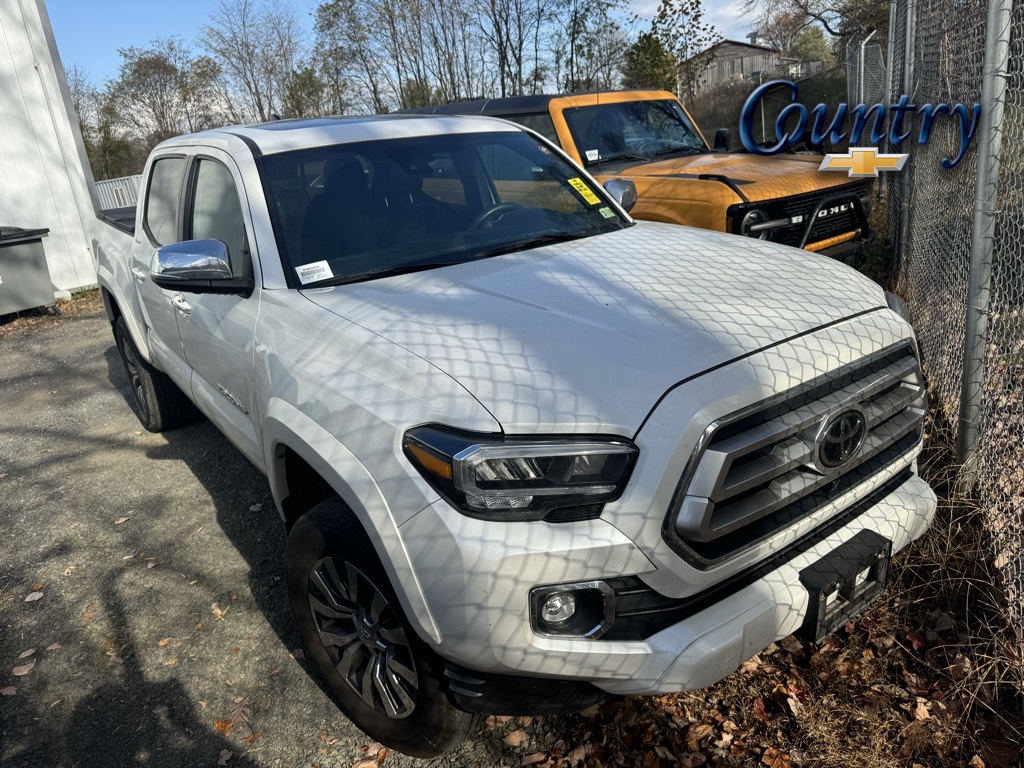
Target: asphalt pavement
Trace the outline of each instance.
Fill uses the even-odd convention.
[[[129,407],[127,384],[106,319],[93,303],[92,311],[0,336],[0,766],[275,766],[430,765],[392,752],[384,753],[335,708],[303,648],[287,599],[284,563],[285,538],[265,478],[204,418],[160,436],[143,431]],[[463,749],[434,763],[455,766],[521,765],[524,756],[558,739],[559,718],[536,718],[480,731]]]

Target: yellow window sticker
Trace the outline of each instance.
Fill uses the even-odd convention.
[[[600,214],[605,218],[609,219],[614,217],[615,214],[610,207],[605,206],[599,209]]]
[[[579,177],[568,179],[568,183],[581,195],[586,202],[592,205],[599,204],[601,200]]]

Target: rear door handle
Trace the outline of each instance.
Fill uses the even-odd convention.
[[[144,282],[147,276],[145,271],[137,267],[132,266],[131,271],[135,279],[140,283]]]
[[[192,310],[191,306],[182,295],[178,294],[173,297],[171,301],[174,306],[181,314],[186,315],[190,314]]]

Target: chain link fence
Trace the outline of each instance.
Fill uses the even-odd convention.
[[[850,105],[883,103],[887,94],[888,82],[886,67],[881,45],[871,42],[874,32],[865,38],[858,40],[854,39],[849,41],[846,47],[847,101]]]
[[[1024,77],[1024,2],[1009,0],[894,0],[890,13],[890,103],[906,93],[914,104],[983,104],[983,116],[970,150],[955,169],[942,168],[941,159],[956,156],[961,136],[955,120],[938,120],[928,145],[913,145],[907,169],[889,185],[888,200],[894,255],[898,268],[898,288],[908,301],[932,390],[949,424],[956,430],[962,456],[968,458],[967,477],[975,480],[992,535],[995,562],[1008,598],[1007,608],[1020,640],[1024,642],[1024,393]],[[1005,112],[999,120],[999,92],[1005,88]]]
[[[739,115],[749,95],[761,84],[778,79],[791,79],[798,83],[798,101],[809,108],[821,103],[827,104],[830,114],[834,114],[837,106],[845,100],[847,89],[847,67],[840,66],[800,79],[791,77],[788,66],[781,65],[777,70],[759,72],[734,83],[729,83],[702,92],[685,106],[709,142],[718,128],[727,128],[730,132],[729,151],[742,149],[739,136]],[[759,144],[774,145],[777,141],[775,129],[776,120],[784,107],[793,102],[787,89],[780,88],[771,91],[762,99],[754,119],[754,135]]]

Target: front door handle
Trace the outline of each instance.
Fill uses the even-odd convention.
[[[171,301],[174,306],[182,315],[186,315],[190,314],[192,310],[191,306],[182,295],[178,294],[173,297]]]
[[[131,271],[135,279],[140,283],[144,282],[147,276],[146,272],[138,267],[131,267]]]

